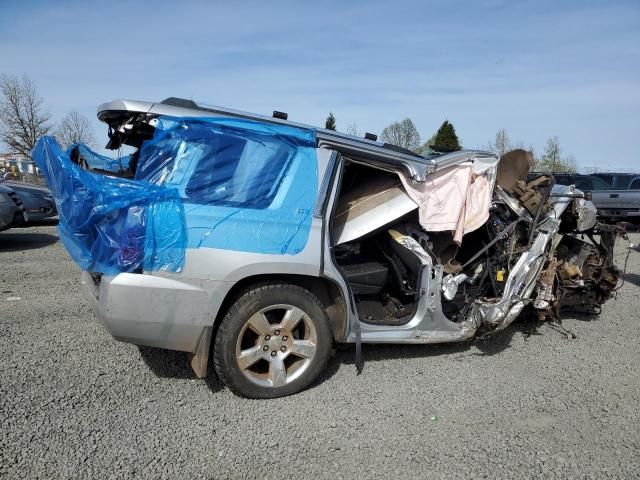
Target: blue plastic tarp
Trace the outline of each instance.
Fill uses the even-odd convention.
[[[305,247],[309,234],[318,186],[315,130],[230,118],[184,118],[162,117],[158,121],[154,138],[144,143],[140,151],[136,179],[177,188],[185,204],[189,248],[206,247],[269,254],[297,254]]]
[[[84,143],[75,143],[70,146],[65,153],[73,160],[75,155],[78,155],[76,163],[80,164],[83,160],[88,169],[97,169],[110,172],[118,173],[126,171],[129,168],[130,154],[116,159],[96,153]]]
[[[304,249],[308,240],[318,185],[315,130],[311,130],[234,118],[185,118],[161,117],[156,120],[154,138],[143,143],[139,151],[135,179],[130,180],[86,171],[71,160],[52,137],[42,137],[34,148],[33,157],[44,174],[55,197],[60,218],[58,229],[63,242],[72,257],[83,270],[106,273],[165,270],[180,271],[185,262],[186,248],[211,248],[281,255],[295,255]]]
[[[92,173],[84,170],[72,162],[53,137],[46,136],[39,139],[32,153],[35,161],[42,171],[55,198],[59,217],[58,229],[60,237],[73,260],[84,270],[109,274],[142,270],[156,270],[179,271],[184,263],[186,236],[184,209],[177,190],[141,182]]]

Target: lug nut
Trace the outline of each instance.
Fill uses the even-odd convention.
[[[276,351],[272,351],[271,354],[271,356],[276,356],[277,354],[277,352]]]
[[[277,336],[278,335],[280,335],[280,331],[278,330],[277,330],[273,333]]]
[[[269,349],[268,345],[266,345],[263,347],[263,351],[267,351]]]
[[[288,336],[283,336],[282,339],[282,341],[286,341],[288,340]]]
[[[269,341],[271,337],[269,336],[271,335],[266,335],[265,338],[266,341]]]
[[[280,350],[283,352],[286,351],[286,347],[285,346],[281,346]]]

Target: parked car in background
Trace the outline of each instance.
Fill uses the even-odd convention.
[[[30,222],[37,222],[57,215],[56,205],[51,192],[48,188],[23,182],[11,180],[5,180],[0,184],[11,189],[17,194],[21,201],[27,214]]]
[[[640,189],[640,185],[636,185],[636,189],[618,190],[604,190],[591,192],[593,202],[597,207],[599,217],[604,220],[617,222],[622,221],[627,221],[636,224],[640,223]]]
[[[612,188],[609,183],[601,178],[592,175],[573,173],[565,173],[551,172],[557,184],[564,185],[572,185],[584,192],[589,192],[603,190],[608,190]],[[529,178],[544,174],[542,173],[538,172],[529,174]]]
[[[23,205],[19,197],[13,190],[6,186],[0,185],[0,231],[5,230],[25,222],[28,218]]]
[[[632,174],[600,173],[591,175],[572,173],[554,173],[553,174],[557,184],[566,185],[573,185],[577,188],[590,194],[593,203],[597,209],[599,218],[604,221],[610,221],[614,222],[625,221],[636,223],[640,223],[640,175]],[[533,177],[539,174],[529,174]]]
[[[619,190],[640,189],[640,175],[635,173],[594,173],[593,176],[600,178],[605,181],[610,185],[610,189],[615,190]]]

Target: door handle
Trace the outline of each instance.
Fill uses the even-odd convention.
[[[613,193],[608,195],[610,196],[608,197],[613,198],[619,198],[619,194],[615,193]]]

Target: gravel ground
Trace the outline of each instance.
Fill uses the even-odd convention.
[[[52,225],[0,232],[0,478],[358,478],[375,476],[385,478],[637,478],[640,473],[640,328],[640,253],[631,254],[627,279],[616,300],[608,301],[599,319],[568,317],[563,325],[578,336],[572,341],[546,324],[536,329],[520,321],[497,337],[467,345],[431,346],[364,346],[365,369],[356,377],[352,347],[340,347],[319,384],[301,394],[277,400],[255,401],[237,398],[212,375],[207,381],[195,379],[183,354],[116,343],[94,318],[79,288],[77,267],[69,260]]]

